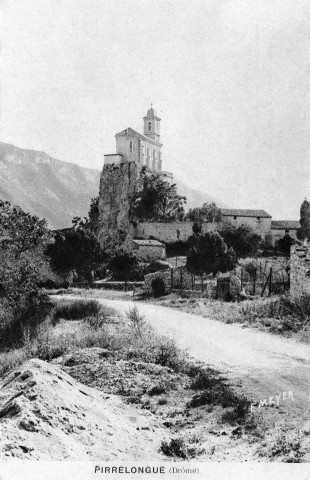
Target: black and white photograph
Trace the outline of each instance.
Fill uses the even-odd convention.
[[[310,480],[310,0],[30,0],[0,0],[0,480],[110,480],[291,479]]]

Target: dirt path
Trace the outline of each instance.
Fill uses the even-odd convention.
[[[213,366],[224,372],[235,385],[241,386],[247,396],[257,402],[268,400],[272,396],[281,395],[278,401],[281,408],[292,417],[310,419],[310,348],[306,345],[293,340],[248,328],[244,328],[239,324],[228,324],[161,306],[140,302],[136,302],[140,312],[144,314],[146,319],[159,333],[167,335],[175,340],[179,347],[187,350],[189,354],[208,364]],[[133,307],[133,301],[104,299],[99,301],[124,313]]]

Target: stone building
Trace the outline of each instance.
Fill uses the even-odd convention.
[[[166,257],[166,249],[164,244],[158,241],[150,239],[132,239],[131,241],[130,250],[136,255],[139,260],[149,262],[156,260],[164,260]]]
[[[148,171],[163,176],[166,181],[173,182],[173,174],[162,170],[162,151],[161,153],[162,144],[160,141],[160,124],[161,120],[152,107],[147,111],[147,115],[143,118],[144,124],[144,132],[141,134],[129,127],[115,135],[116,139],[116,154],[104,154],[104,165],[119,165],[123,163],[134,162],[137,166],[140,172],[142,167],[146,167]]]
[[[300,227],[300,225],[299,221],[282,220],[280,221],[271,221],[271,231],[273,242],[274,243],[276,243],[279,239],[283,238],[285,234],[289,234],[292,238],[297,239],[297,232]]]
[[[243,224],[249,225],[258,235],[264,236],[271,231],[271,217],[268,213],[263,210],[241,209],[221,209],[223,223],[231,223],[233,226],[238,227]]]
[[[140,175],[142,168],[146,167],[147,171],[161,175],[166,182],[173,183],[173,175],[162,170],[162,160],[160,136],[160,119],[151,107],[144,118],[144,135],[140,134],[130,127],[116,134],[116,153],[104,155],[104,164],[100,179],[99,198],[99,240],[102,247],[106,249],[112,249],[135,237],[135,222],[131,215],[131,203],[141,180]]]

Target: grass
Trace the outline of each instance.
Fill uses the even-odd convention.
[[[22,334],[23,339],[21,348],[8,350],[4,350],[0,355],[0,375],[4,374],[11,369],[19,365],[28,359],[36,357],[48,361],[81,348],[96,347],[107,348],[112,342],[106,327],[111,322],[113,322],[116,314],[115,310],[105,306],[94,300],[83,300],[71,301],[67,300],[56,303],[49,317],[37,327],[35,337],[33,334],[33,329],[29,327],[24,328]],[[72,328],[65,328],[66,320],[72,322]]]
[[[250,402],[248,399],[243,396],[237,395],[226,382],[226,379],[213,370],[209,369],[201,369],[191,383],[190,388],[194,390],[201,390],[201,392],[193,396],[187,406],[190,408],[195,408],[206,405],[213,406],[221,405],[224,409],[229,408],[222,416],[222,421],[226,423],[235,424],[243,423],[249,414]]]
[[[75,300],[73,301],[63,300],[56,303],[54,309],[52,313],[52,319],[55,325],[60,319],[69,320],[76,320],[85,318],[95,316],[99,314],[101,310],[101,306],[99,302],[95,300]]]
[[[275,295],[269,298],[257,298],[253,300],[247,300],[239,303],[235,302],[224,302],[220,300],[192,298],[190,299],[180,298],[173,294],[169,298],[160,300],[161,305],[209,318],[212,318],[225,323],[245,323],[251,326],[279,334],[283,334],[287,336],[296,335],[301,341],[310,343],[310,296],[307,296],[297,301],[292,301],[288,295]]]

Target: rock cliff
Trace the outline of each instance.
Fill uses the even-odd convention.
[[[138,168],[134,162],[117,165],[104,165],[100,179],[99,204],[99,238],[101,246],[105,249],[112,249],[121,245],[134,233],[134,227],[130,218],[130,207],[132,198],[138,186]]]

